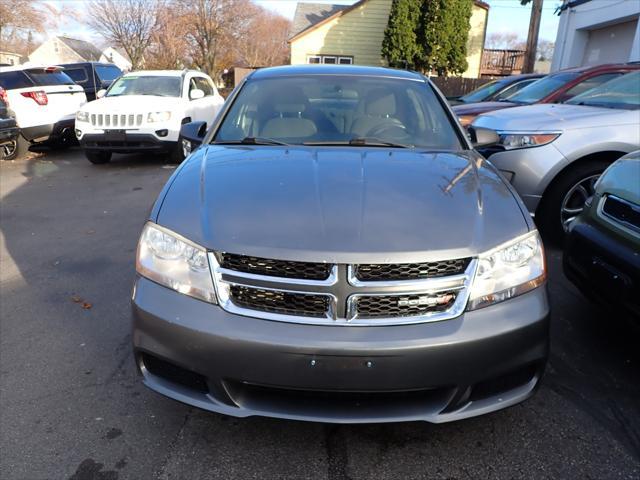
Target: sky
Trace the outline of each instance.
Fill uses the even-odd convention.
[[[516,32],[524,41],[527,35],[531,6],[521,6],[519,0],[485,0],[490,6],[487,34],[496,33],[507,33]],[[63,34],[87,40],[97,39],[95,35],[82,21],[82,14],[86,10],[87,0],[45,0],[59,10],[62,6],[79,12],[79,19],[70,19],[60,25],[57,32],[47,32],[50,36]],[[540,39],[555,41],[559,18],[554,11],[561,2],[560,0],[545,0],[542,15],[540,34]],[[294,16],[297,0],[254,0],[257,4],[274,11],[290,19]],[[313,3],[333,3],[352,4],[357,0],[313,0]]]

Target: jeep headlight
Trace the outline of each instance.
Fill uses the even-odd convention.
[[[471,287],[471,291],[467,309],[471,310],[480,308],[512,298],[532,290],[542,285],[546,278],[546,266],[542,242],[536,230],[504,244],[486,253],[479,256],[476,274]]]
[[[501,145],[507,150],[540,146],[548,144],[554,141],[560,136],[560,132],[544,133],[517,133],[499,132],[499,144]]]
[[[81,122],[88,122],[89,120],[89,113],[85,111],[78,111],[76,114],[76,121]]]
[[[160,112],[150,112],[147,117],[147,121],[148,123],[152,123],[168,121],[171,117],[171,112],[169,111],[164,111]]]
[[[216,298],[206,250],[202,247],[167,229],[150,222],[145,225],[139,241],[136,262],[136,270],[141,276],[181,293],[212,303],[216,303]]]

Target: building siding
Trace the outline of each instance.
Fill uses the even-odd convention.
[[[339,16],[316,28],[312,27],[305,33],[291,41],[291,64],[306,64],[308,56],[317,55],[346,56],[353,57],[353,63],[360,65],[385,66],[387,64],[381,54],[384,32],[387,26],[392,3],[392,0],[368,0],[354,9]],[[468,45],[468,68],[464,76],[477,78],[479,75],[487,21],[487,10],[474,5],[470,22],[471,26]]]
[[[33,51],[29,56],[29,61],[33,63],[47,65],[53,65],[67,63],[81,62],[85,60],[63,42],[54,37],[46,41]],[[56,43],[57,45],[57,52],[56,49]]]
[[[291,64],[302,64],[307,63],[307,55],[322,55],[353,56],[354,64],[382,66],[386,64],[381,56],[382,43],[391,7],[392,0],[369,0],[356,8],[312,30],[291,42]]]

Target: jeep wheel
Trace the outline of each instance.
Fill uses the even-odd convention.
[[[111,152],[92,152],[86,151],[85,154],[86,158],[93,164],[103,164],[108,163],[111,159]]]
[[[180,164],[185,158],[182,142],[178,141],[176,145],[172,147],[168,154],[167,158],[169,163],[174,164]]]

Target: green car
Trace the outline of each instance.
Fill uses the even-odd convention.
[[[608,308],[629,313],[635,317],[640,318],[640,149],[623,157],[611,165],[600,178],[595,187],[595,194],[586,202],[584,211],[570,224],[563,260],[565,275],[587,296],[603,302]]]

